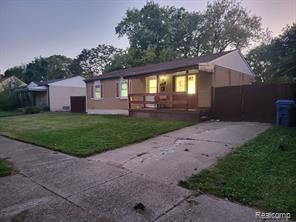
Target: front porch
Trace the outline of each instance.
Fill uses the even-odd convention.
[[[146,118],[155,118],[171,120],[182,120],[196,122],[204,121],[209,119],[210,112],[210,108],[201,108],[193,110],[167,109],[153,109],[145,108],[147,109],[129,110],[129,116],[135,117]]]
[[[155,117],[167,119],[176,119],[199,120],[201,115],[209,110],[209,106],[200,106],[205,103],[205,97],[210,98],[210,90],[205,92],[204,88],[210,89],[211,81],[211,73],[197,70],[199,68],[193,68],[195,69],[180,70],[176,72],[155,74],[138,77],[129,79],[129,85],[128,102],[129,115],[141,117]]]

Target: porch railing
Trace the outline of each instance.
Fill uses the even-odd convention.
[[[149,109],[162,109],[169,108],[184,109],[188,109],[188,94],[186,93],[132,93],[128,95],[129,108],[130,110]]]

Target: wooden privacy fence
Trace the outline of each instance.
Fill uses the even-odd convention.
[[[296,99],[296,84],[264,84],[260,85],[255,84],[255,85],[234,86],[228,87],[222,87],[212,88],[212,112],[214,117],[221,120],[230,121],[247,121],[270,122],[275,122],[276,114],[276,106],[275,102],[279,99]]]

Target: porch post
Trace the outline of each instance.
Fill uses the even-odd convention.
[[[188,77],[189,71],[190,70],[186,69],[186,78],[185,85],[186,93],[185,91],[186,95],[186,110],[188,110],[188,102],[189,104],[188,95]]]
[[[156,77],[157,81],[157,93],[161,92],[159,90],[159,86],[160,80],[159,82],[160,77],[158,73],[157,75],[157,79]]]

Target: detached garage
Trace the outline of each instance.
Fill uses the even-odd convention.
[[[86,93],[86,86],[84,80],[84,78],[80,76],[76,76],[76,77],[69,78],[56,81],[49,83],[48,82],[49,101],[49,105],[50,111],[70,111],[71,109],[71,97],[85,97]]]

